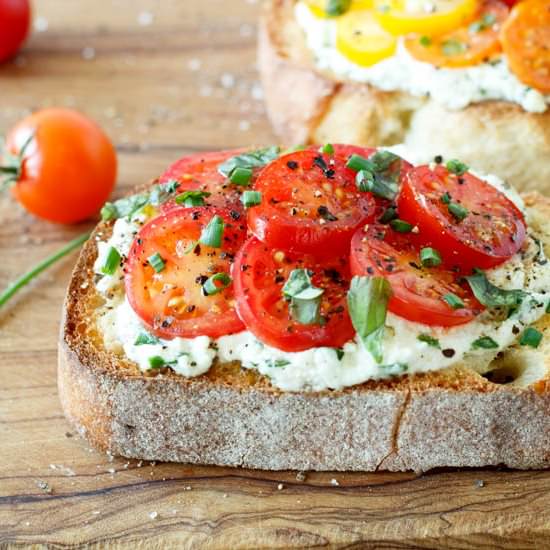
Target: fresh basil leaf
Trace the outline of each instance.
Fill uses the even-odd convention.
[[[325,290],[314,286],[311,280],[311,272],[305,269],[296,269],[291,271],[288,279],[282,289],[283,296],[290,301],[290,313],[293,319],[301,324],[316,324],[321,323],[320,312],[321,297]]]
[[[352,279],[347,298],[349,311],[353,326],[366,348],[379,364],[383,358],[383,352],[382,348],[385,322],[387,313],[387,305],[391,295],[391,285],[384,277],[361,277],[357,276]]]
[[[276,146],[273,146],[268,148],[260,149],[241,154],[230,158],[218,166],[218,171],[224,176],[229,178],[236,168],[252,169],[264,166],[279,157],[280,152],[280,148]]]
[[[475,274],[465,277],[475,296],[480,303],[489,308],[501,307],[509,310],[517,308],[528,294],[524,291],[519,289],[509,290],[501,289],[490,283],[483,271],[477,270]]]

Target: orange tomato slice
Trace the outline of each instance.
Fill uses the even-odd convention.
[[[514,7],[510,16],[502,28],[501,37],[502,45],[511,69],[521,82],[544,93],[550,93],[550,0],[525,0]]]
[[[367,67],[377,63],[383,59],[394,54],[397,44],[397,39],[381,27],[372,12],[368,11],[349,12],[337,20],[336,46],[339,52],[356,64]]]
[[[348,11],[366,10],[373,8],[373,0],[352,0],[351,2],[344,0],[340,2],[328,0],[305,0],[305,3],[314,15],[320,18],[330,18],[341,15]]]
[[[444,34],[461,26],[475,14],[479,4],[478,0],[373,0],[378,20],[383,28],[395,35],[402,35],[412,33],[417,33],[423,35],[434,36]]]
[[[405,39],[405,45],[410,54],[416,59],[433,65],[454,68],[463,67],[477,64],[492,57],[500,51],[499,32],[509,13],[508,7],[499,0],[485,0],[482,4],[475,19],[469,24],[442,36],[432,37],[415,35]]]

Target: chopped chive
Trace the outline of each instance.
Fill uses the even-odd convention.
[[[452,199],[450,194],[447,192],[445,192],[441,197],[441,199],[442,203],[448,205],[450,204]]]
[[[352,154],[346,163],[346,167],[357,172],[364,170],[371,172],[375,169],[373,165],[368,159],[357,154]]]
[[[420,249],[420,259],[423,266],[428,267],[434,267],[438,266],[442,263],[442,259],[440,253],[436,249],[429,247]]]
[[[117,249],[111,246],[108,252],[103,265],[101,268],[101,272],[106,275],[113,275],[117,269],[120,264],[121,256]]]
[[[381,198],[392,200],[395,198],[397,191],[397,186],[392,183],[394,182],[389,182],[378,177],[373,172],[366,170],[360,170],[356,176],[356,184],[359,190],[363,192],[370,192],[374,195]]]
[[[469,212],[466,208],[461,205],[457,203],[451,202],[448,206],[448,210],[450,214],[452,214],[455,219],[459,221],[463,220],[467,217]]]
[[[330,155],[334,154],[334,148],[332,144],[328,143],[321,148],[320,152],[326,154]]]
[[[158,344],[159,343],[159,339],[157,337],[146,332],[141,332],[137,337],[134,343],[136,346],[149,344],[150,345]]]
[[[448,293],[443,296],[443,300],[453,309],[461,309],[465,307],[465,304],[462,299],[455,294],[453,293]]]
[[[253,172],[251,168],[236,167],[231,173],[229,177],[231,182],[237,185],[246,186],[250,185],[251,180]]]
[[[214,215],[207,225],[203,229],[200,237],[199,242],[207,246],[216,248],[220,248],[222,244],[223,235],[224,229],[224,222],[222,218],[218,215]]]
[[[499,347],[497,342],[496,342],[490,337],[486,336],[482,336],[474,341],[471,345],[472,349],[496,349]]]
[[[210,296],[217,294],[221,292],[227,288],[232,282],[231,277],[226,273],[217,273],[205,281],[202,288],[205,295]]]
[[[338,359],[340,362],[343,358],[345,354],[344,350],[341,348],[335,348],[335,351]]]
[[[245,208],[249,208],[261,204],[262,196],[260,191],[254,191],[246,190],[241,195],[240,199]]]
[[[212,193],[195,190],[189,190],[182,193],[175,197],[175,202],[180,205],[188,207],[199,206],[203,206],[205,203],[204,198],[209,197]]]
[[[400,219],[394,219],[390,221],[390,226],[396,231],[402,233],[408,233],[412,231],[413,227],[413,225],[408,222],[405,221]]]
[[[386,224],[397,218],[397,211],[395,207],[388,207],[383,213],[381,217],[378,219],[379,223]]]
[[[419,42],[423,47],[429,47],[432,43],[432,39],[428,36],[424,36],[426,35],[420,37]]]
[[[463,175],[468,171],[469,167],[468,165],[456,159],[452,159],[446,162],[446,166],[449,171],[459,176]]]
[[[148,262],[157,274],[163,271],[165,267],[165,262],[158,252],[156,252],[148,258]]]
[[[166,361],[160,356],[152,356],[148,358],[149,366],[150,369],[158,369],[162,368],[166,365]]]
[[[518,343],[523,346],[529,346],[534,348],[538,347],[542,339],[543,335],[540,331],[532,327],[528,327],[522,334]]]
[[[440,344],[438,339],[433,337],[432,336],[428,334],[422,333],[417,336],[418,340],[427,344],[432,347],[439,348],[440,348]]]

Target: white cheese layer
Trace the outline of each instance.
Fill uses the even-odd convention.
[[[463,109],[470,104],[490,100],[502,100],[520,104],[525,111],[543,113],[550,102],[550,95],[545,95],[520,82],[509,69],[504,56],[494,61],[464,68],[438,68],[428,63],[418,61],[409,54],[401,41],[395,54],[370,67],[363,67],[349,60],[336,49],[336,21],[329,19],[322,19],[315,16],[304,2],[298,2],[295,7],[295,17],[306,36],[307,45],[313,54],[318,68],[330,71],[346,79],[368,83],[386,91],[403,91],[419,97],[430,97],[451,110]]]
[[[214,339],[203,336],[191,339],[177,338],[170,340],[159,339],[152,344],[137,344],[138,337],[148,332],[125,298],[121,270],[110,276],[102,276],[97,283],[97,290],[107,298],[107,305],[100,313],[98,321],[107,348],[124,353],[127,358],[137,363],[142,371],[150,370],[150,358],[160,358],[178,374],[188,377],[198,376],[206,372],[217,358],[221,362],[240,361],[244,368],[254,369],[269,377],[274,386],[286,391],[338,389],[359,384],[368,380],[385,378],[405,373],[418,373],[450,367],[467,359],[472,364],[478,359],[485,366],[497,353],[515,344],[524,328],[543,316],[550,299],[550,263],[546,261],[536,241],[530,237],[527,247],[504,264],[486,273],[492,283],[503,289],[523,289],[531,294],[510,318],[505,320],[496,319],[487,310],[471,323],[453,328],[439,328],[411,322],[389,313],[387,319],[383,347],[383,360],[379,365],[357,339],[346,343],[341,351],[330,348],[313,348],[302,352],[288,353],[263,344],[249,331]],[[108,248],[113,245],[123,257],[127,255],[133,240],[145,220],[139,219],[131,221],[122,218],[116,221],[111,238],[105,242],[98,242],[99,255],[94,267],[99,276]],[[504,191],[523,210],[523,204],[517,193],[498,178],[479,174],[481,178]],[[399,146],[390,149],[415,164],[427,161]],[[472,344],[481,337],[490,337],[498,346],[493,349],[473,349]],[[437,348],[419,339],[420,334],[438,340]]]

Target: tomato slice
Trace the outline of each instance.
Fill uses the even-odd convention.
[[[507,260],[522,247],[526,234],[526,226],[522,213],[505,195],[494,187],[469,173],[458,175],[449,171],[446,167],[439,165],[432,170],[429,166],[420,166],[412,169],[404,180],[398,199],[398,211],[401,218],[418,227],[420,237],[424,242],[428,242],[439,251],[446,265],[465,274],[474,268],[491,268]],[[462,220],[452,213],[453,205],[459,206],[455,211],[465,208],[465,216]]]
[[[459,67],[474,65],[489,59],[502,50],[499,39],[499,33],[502,25],[507,18],[509,13],[508,7],[498,0],[485,0],[481,5],[477,15],[474,20],[467,25],[444,35],[431,38],[426,36],[410,36],[405,41],[405,45],[410,54],[416,59],[436,66]]]
[[[226,177],[219,173],[218,166],[230,158],[246,151],[246,148],[226,151],[201,153],[183,157],[171,165],[159,178],[159,183],[164,183],[171,180],[176,180],[180,182],[179,193],[189,190],[198,190],[210,193],[209,197],[205,198],[205,204],[224,208],[230,204],[232,208],[243,209],[239,199],[244,188],[231,183]],[[173,199],[164,204],[162,210],[167,211],[178,206]]]
[[[439,267],[423,268],[419,258],[420,243],[412,233],[405,234],[396,232],[387,225],[373,224],[358,230],[354,236],[352,242],[350,263],[352,275],[385,277],[390,282],[393,294],[388,304],[389,311],[410,321],[435,326],[449,327],[467,323],[482,311],[482,306],[477,302],[470,289],[458,282],[457,275],[450,270]],[[445,301],[444,296],[453,294],[462,300],[464,307],[455,310]]]
[[[217,273],[229,274],[232,260],[246,238],[246,227],[243,217],[235,219],[230,210],[211,207],[184,208],[174,209],[152,220],[141,229],[133,243],[125,267],[125,283],[126,293],[131,306],[141,319],[156,335],[166,338],[172,338],[177,336],[189,338],[204,335],[214,338],[241,331],[244,327],[235,310],[233,285],[218,293],[206,296],[202,289],[206,279]],[[224,220],[223,240],[221,248],[214,248],[197,242],[203,229],[216,214]],[[166,266],[159,272],[155,271],[147,260],[158,253]]]
[[[361,66],[369,67],[394,54],[397,46],[397,41],[396,37],[381,27],[373,12],[369,11],[349,12],[338,19],[336,26],[336,46],[340,53],[353,62]]]
[[[416,33],[429,36],[434,36],[444,34],[461,26],[475,14],[478,6],[478,0],[433,0],[428,3],[420,1],[402,0],[374,0],[375,8],[378,19],[383,28],[395,35],[405,35],[411,33]]]
[[[256,181],[255,190],[262,192],[262,204],[250,209],[248,215],[249,226],[258,239],[273,248],[321,255],[333,255],[347,251],[354,231],[363,222],[375,214],[375,201],[371,194],[359,192],[355,183],[355,172],[345,167],[346,158],[337,154],[332,155],[322,154],[309,149],[282,156],[265,167]]]
[[[233,270],[235,290],[238,311],[247,328],[263,342],[271,346],[287,351],[300,351],[319,346],[339,347],[354,337],[354,330],[348,314],[346,298],[350,280],[348,254],[347,250],[337,259],[326,262],[320,262],[313,256],[276,250],[253,237],[247,241],[236,258]],[[307,325],[296,322],[290,315],[288,302],[283,298],[282,289],[292,269],[309,269],[313,273],[311,279],[314,286],[324,289],[321,305],[321,316],[324,320],[322,325],[318,324]]]
[[[517,4],[512,10],[511,15],[503,26],[501,37],[503,48],[511,69],[521,82],[544,93],[550,93],[550,6],[547,0],[525,0]]]

